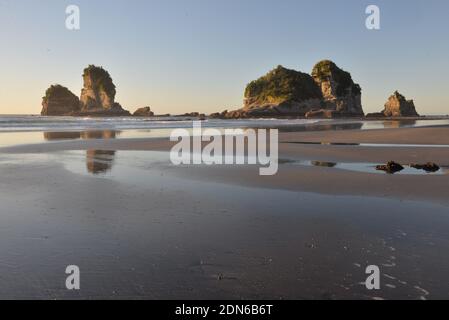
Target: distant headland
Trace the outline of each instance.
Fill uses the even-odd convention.
[[[365,118],[361,100],[362,92],[360,85],[354,82],[350,73],[341,69],[333,62],[329,60],[324,60],[317,63],[310,74],[278,66],[260,78],[249,83],[245,89],[243,107],[237,110],[211,114],[210,118],[228,119],[261,118]],[[83,87],[79,98],[67,88],[58,84],[50,86],[43,97],[41,115],[48,116],[124,116],[151,117],[156,116],[150,107],[139,108],[132,114],[115,101],[116,88],[110,75],[104,68],[93,65],[89,65],[83,72]],[[396,90],[393,95],[389,97],[383,111],[366,115],[366,118],[419,117],[414,104],[413,100],[408,100]],[[192,112],[181,116],[196,117],[202,119],[207,117],[203,114]]]

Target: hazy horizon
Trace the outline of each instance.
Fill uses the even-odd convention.
[[[331,59],[341,68],[350,72],[354,80],[361,85],[363,106],[366,113],[380,111],[389,96],[397,89],[409,99],[413,99],[420,114],[449,114],[446,75],[449,71],[447,34],[449,30],[449,3],[444,0],[418,1],[411,3],[405,0],[385,1],[345,0],[344,5],[336,0],[306,1],[293,0],[267,1],[210,0],[170,1],[86,1],[31,0],[21,1],[0,0],[0,39],[3,44],[0,62],[0,114],[38,114],[41,110],[41,99],[49,85],[57,83],[67,87],[78,96],[82,86],[82,71],[89,63],[102,66],[109,71],[117,88],[116,100],[125,108],[133,112],[137,107],[150,106],[158,114],[177,114],[195,111],[209,113],[241,107],[246,84],[279,65],[309,73],[315,63],[323,59]],[[379,5],[381,12],[381,30],[376,31],[365,29],[365,8],[370,4]],[[66,7],[71,4],[78,5],[81,11],[81,30],[71,31],[65,28]]]

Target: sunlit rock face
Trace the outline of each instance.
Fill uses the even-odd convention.
[[[83,83],[84,83],[80,98],[81,105],[81,109],[80,111],[81,115],[120,115],[127,116],[131,114],[122,108],[120,104],[115,102],[116,88],[110,75],[104,68],[91,65],[84,69],[83,76]]]
[[[80,102],[81,100],[82,111],[89,111],[101,109],[110,109],[113,107],[116,93],[116,88],[108,72],[101,67],[98,67],[91,65],[84,69],[83,76],[83,80],[84,84],[81,93]]]
[[[361,101],[361,89],[359,85],[354,82],[350,73],[341,69],[333,62],[329,60],[323,60],[315,65],[312,71],[312,76],[322,92],[324,105],[325,105],[324,110],[336,111],[335,115],[359,116],[363,116],[364,114]]]
[[[385,109],[382,113],[387,117],[411,117],[415,116],[415,117],[419,116],[416,110],[413,100],[408,100],[396,90],[389,98],[385,105]]]
[[[73,116],[128,116],[132,115],[128,111],[123,109],[119,103],[115,102],[116,88],[108,72],[104,68],[90,65],[83,71],[83,87],[80,98],[77,97],[65,87],[58,85],[53,85],[47,90],[42,103],[43,108],[41,114],[48,116],[62,116],[66,115]]]
[[[44,97],[43,98],[41,115],[46,116],[59,116],[70,115],[80,111],[80,102],[77,96],[72,93],[69,89],[60,85],[53,85],[47,89]]]

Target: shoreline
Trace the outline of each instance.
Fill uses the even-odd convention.
[[[380,120],[374,119],[367,120],[361,119],[285,119],[278,118],[240,119],[219,119],[199,120],[203,127],[222,129],[228,128],[277,129],[282,132],[300,132],[305,131],[314,132],[349,130],[369,130],[393,128],[445,127],[449,125],[449,118],[438,117],[426,119],[403,119],[397,118],[388,120],[384,119]],[[132,117],[126,118],[138,121],[128,123],[121,118],[100,118],[54,117],[43,117],[49,120],[48,122],[33,122],[29,119],[23,120],[20,116],[18,122],[4,122],[0,128],[0,134],[27,133],[38,132],[59,133],[67,132],[106,131],[124,132],[137,131],[164,131],[180,128],[192,129],[192,123],[198,120],[190,118],[171,120],[163,118],[149,119],[151,118]],[[36,120],[41,120],[41,115]],[[30,121],[26,127],[26,121]]]
[[[362,116],[326,118],[328,117],[307,118],[304,116],[278,116],[256,117],[232,119],[224,118],[225,119],[215,118],[211,118],[209,114],[204,116],[208,119],[229,120],[253,120],[276,119],[281,119],[294,120],[298,119],[309,120],[364,120],[368,121],[389,120],[442,120],[449,119],[449,115],[431,115],[409,116],[390,117],[384,116],[385,117]],[[0,116],[11,117],[18,117],[25,116],[47,118],[61,118],[59,117],[72,118],[128,118],[145,119],[172,118],[201,118],[198,116],[193,116],[188,113],[184,114],[163,114],[151,116],[117,115],[112,114],[110,115],[101,115],[97,116],[93,115],[60,115],[56,116],[36,114],[0,114]]]
[[[188,170],[184,167],[170,167],[169,173],[196,181],[209,180],[221,183],[271,189],[312,192],[320,194],[386,197],[407,200],[421,200],[448,204],[449,190],[446,186],[449,173],[449,126],[435,127],[359,130],[328,131],[320,132],[281,132],[279,136],[279,173],[271,177],[261,177],[257,174],[258,166],[189,166]],[[6,147],[0,148],[2,154],[36,154],[57,153],[69,151],[110,150],[116,152],[139,151],[146,152],[163,152],[166,163],[170,164],[168,152],[177,142],[170,142],[168,138],[123,138],[118,137],[109,139],[67,140]],[[384,164],[389,161],[395,161],[404,164],[435,162],[445,171],[441,175],[429,174],[400,174],[392,175],[377,172],[372,168],[368,168],[368,163]],[[329,143],[384,143],[397,144],[411,142],[415,144],[423,144],[422,148],[402,146],[401,147],[350,145],[330,145]],[[318,144],[298,144],[297,141],[317,142]],[[327,163],[337,164],[335,168],[325,167]],[[305,165],[305,162],[318,162],[318,165]],[[363,165],[367,170],[357,171]],[[338,164],[345,165],[343,169],[339,168]],[[323,168],[320,162],[324,162]]]

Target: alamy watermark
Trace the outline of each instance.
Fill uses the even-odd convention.
[[[365,285],[368,290],[380,290],[380,268],[375,265],[371,265],[366,268],[366,274],[368,274],[369,275],[365,281]]]
[[[366,8],[365,12],[368,16],[365,23],[368,30],[380,30],[380,8],[376,5],[370,5]]]
[[[67,16],[66,17],[65,24],[67,29],[70,30],[80,30],[80,10],[79,6],[75,5],[70,5],[66,8],[65,12]]]
[[[66,279],[66,286],[67,290],[80,290],[80,269],[78,266],[74,265],[69,265],[68,267],[67,265],[65,272],[68,276]]]
[[[262,166],[259,170],[259,174],[265,176],[275,175],[278,170],[278,129],[258,129],[257,132],[253,129],[225,129],[223,134],[220,130],[213,128],[207,128],[203,130],[201,126],[201,121],[194,121],[192,133],[185,129],[176,129],[171,132],[170,141],[179,142],[172,147],[170,154],[170,161],[175,165],[203,164],[210,165],[241,165],[245,164],[254,165],[258,164]],[[203,142],[207,143],[203,147]]]
[[[65,11],[66,15],[65,25],[68,30],[80,30],[80,26],[81,22],[80,17],[80,9],[78,5],[72,5],[67,6]],[[365,25],[368,30],[380,30],[380,9],[378,5],[371,5],[367,6],[365,10],[365,14],[368,15],[365,21]]]

